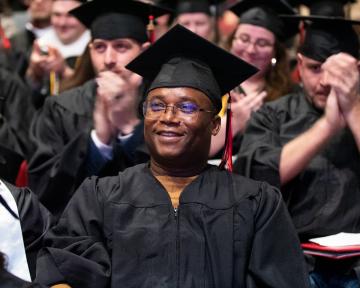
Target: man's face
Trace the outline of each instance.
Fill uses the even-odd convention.
[[[51,22],[57,35],[63,44],[67,44],[71,43],[77,40],[82,34],[86,29],[75,17],[70,15],[68,12],[73,9],[81,5],[81,3],[77,1],[67,0],[56,0],[53,4],[52,9]]]
[[[35,21],[50,20],[52,10],[53,0],[30,0],[29,3],[29,9],[31,20]]]
[[[96,73],[97,74],[104,71],[110,71],[114,72],[119,75],[121,75],[124,73],[132,73],[124,67],[130,62],[137,56],[139,55],[143,48],[141,44],[134,40],[129,38],[121,38],[112,40],[94,39],[90,45],[90,52],[92,63]]]
[[[181,87],[179,88],[158,88],[151,91],[148,95],[146,100],[147,106],[147,111],[153,107],[168,105],[167,110],[155,113],[157,115],[145,114],[144,130],[145,140],[149,148],[152,159],[158,163],[168,163],[174,161],[178,166],[189,167],[194,164],[206,162],[210,148],[211,136],[217,134],[220,123],[220,118],[215,115],[214,108],[208,97],[200,91],[192,88]],[[181,112],[177,107],[195,107],[192,105],[207,111],[199,111],[193,115],[187,115]]]
[[[210,41],[212,40],[213,34],[213,25],[211,17],[205,13],[198,12],[200,13],[184,13],[178,16],[177,21],[180,24],[196,34]]]
[[[309,100],[317,109],[324,110],[326,104],[327,98],[330,92],[331,86],[324,84],[324,72],[322,68],[322,63],[307,57],[301,54],[298,54],[298,65],[300,74],[304,89],[306,92]]]

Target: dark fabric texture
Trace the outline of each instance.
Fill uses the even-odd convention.
[[[220,89],[209,66],[196,60],[188,59],[184,57],[176,57],[163,64],[158,74],[151,84],[149,91],[157,88],[168,87],[189,87],[203,92],[211,101],[215,107],[216,111],[220,111],[222,107]]]
[[[90,30],[92,39],[98,39],[111,40],[123,38],[129,38],[137,40],[140,44],[146,42],[148,38],[146,32],[146,28],[144,23],[141,18],[132,15],[116,13],[107,13],[96,18],[91,25]]]
[[[50,97],[46,100],[43,108],[37,115],[32,124],[31,131],[32,138],[36,145],[36,149],[29,165],[29,184],[33,191],[38,195],[40,200],[51,212],[55,217],[59,216],[76,189],[89,174],[88,165],[89,157],[94,154],[89,153],[90,132],[93,127],[93,108],[96,95],[95,81],[91,80],[82,86],[65,92],[58,96]],[[138,148],[142,151],[133,155],[128,155],[118,145],[114,151],[114,158],[106,163],[103,168],[96,173],[100,176],[113,175],[130,166],[148,160],[147,154],[143,140],[143,131],[135,130],[141,135],[134,144],[134,149]]]
[[[206,0],[191,0],[193,1],[187,0],[180,0],[177,5],[175,13],[178,15],[186,13],[204,13],[210,15],[211,15],[209,2]]]
[[[47,236],[46,247],[38,259],[38,268],[37,280],[42,284],[67,283],[72,287],[119,287],[119,283],[125,287],[250,287],[274,287],[278,288],[299,287],[309,287],[302,254],[296,234],[278,191],[271,186],[220,170],[216,167],[210,166],[195,180],[185,188],[180,197],[180,205],[175,213],[167,192],[151,173],[147,164],[141,164],[125,170],[117,176],[101,178],[93,177],[86,180],[75,194],[58,223]]]
[[[29,129],[32,118],[35,112],[34,108],[31,103],[31,98],[29,97],[28,90],[18,77],[3,69],[0,69],[0,177],[9,182],[14,183],[17,175],[20,163],[31,155],[33,148],[32,144],[29,139]]]
[[[299,50],[302,54],[310,58],[324,63],[329,56],[342,52],[347,53],[358,59],[359,57],[359,49],[360,49],[358,36],[350,24],[332,23],[329,20],[329,23],[315,24],[306,29],[306,34],[305,39]]]

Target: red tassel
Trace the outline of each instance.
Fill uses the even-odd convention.
[[[18,174],[16,178],[16,182],[15,183],[17,187],[24,187],[28,186],[28,166],[26,160],[24,160],[21,164],[19,168]]]
[[[153,15],[149,15],[149,24],[147,25],[147,29],[149,37],[149,40],[152,45],[155,41],[155,32],[154,17]]]
[[[304,42],[305,36],[306,31],[305,33],[305,23],[303,22],[300,23],[299,32],[299,43],[301,46]]]
[[[233,142],[232,125],[232,121],[231,100],[231,96],[229,92],[228,106],[227,109],[226,135],[225,144],[225,149],[221,162],[219,166],[221,169],[225,169],[231,172],[232,172],[233,168],[232,157],[233,151]]]
[[[5,49],[10,49],[11,47],[11,43],[10,41],[6,36],[2,26],[0,24],[0,36],[2,44],[2,47]]]

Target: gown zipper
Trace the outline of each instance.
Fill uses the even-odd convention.
[[[176,223],[176,249],[175,253],[176,257],[176,287],[179,288],[180,286],[180,257],[179,253],[180,248],[179,229],[179,219],[178,215],[179,213],[179,209],[176,207],[174,207],[174,216]]]

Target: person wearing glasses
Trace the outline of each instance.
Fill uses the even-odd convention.
[[[100,178],[96,177],[87,178],[74,195],[58,223],[47,236],[48,246],[39,254],[37,281],[45,285],[63,284],[62,287],[187,287],[272,287],[281,288],[296,287],[303,288],[308,286],[302,253],[288,214],[279,192],[268,184],[254,181],[207,164],[211,136],[217,133],[220,123],[221,96],[257,71],[255,68],[183,27],[177,25],[131,62],[127,68],[149,80],[143,112],[144,116],[144,136],[151,155],[150,162],[128,168],[116,176]]]
[[[297,27],[292,22],[288,23],[280,18],[278,14],[286,14],[293,15],[295,12],[291,6],[284,0],[269,1],[255,0],[242,0],[229,7],[229,10],[236,14],[240,19],[238,26],[229,40],[228,47],[229,51],[234,55],[246,61],[259,69],[258,73],[245,81],[231,92],[232,100],[234,145],[233,149],[235,152],[240,149],[242,134],[250,117],[252,112],[256,111],[261,107],[264,102],[270,101],[288,93],[293,89],[293,85],[291,81],[289,63],[284,42],[295,35],[297,31]],[[223,148],[225,141],[226,114],[222,120],[222,126],[219,134],[213,138],[212,144],[210,152],[210,156],[219,155],[219,151]],[[225,110],[227,98],[223,98],[224,103],[221,115],[225,114]]]

